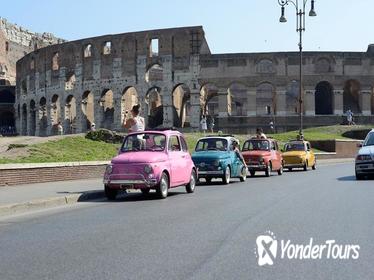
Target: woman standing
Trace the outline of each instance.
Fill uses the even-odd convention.
[[[135,132],[144,131],[145,127],[145,122],[143,117],[139,116],[140,109],[140,105],[134,105],[131,110],[132,118],[127,119],[126,117],[123,124],[123,127],[129,130],[129,132]]]

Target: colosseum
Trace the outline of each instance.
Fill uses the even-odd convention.
[[[202,114],[215,117],[216,129],[233,132],[250,132],[260,125],[267,129],[269,122],[274,122],[278,132],[298,128],[299,92],[298,74],[299,68],[299,54],[295,52],[211,54],[202,26],[145,31],[103,36],[55,44],[31,52],[17,62],[16,113],[16,123],[20,134],[44,136],[56,133],[56,123],[62,122],[65,134],[86,132],[94,122],[97,126],[120,131],[122,123],[134,104],[140,104],[148,127],[174,126],[189,130],[197,130]],[[374,45],[369,45],[367,52],[305,52],[303,60],[304,75],[303,90],[303,107],[305,127],[343,123],[345,111],[352,110],[358,123],[374,123]]]

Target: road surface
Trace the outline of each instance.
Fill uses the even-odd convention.
[[[374,187],[373,180],[355,182],[353,164],[322,165],[315,171],[286,173],[282,176],[248,178],[245,183],[235,182],[229,185],[213,184],[199,186],[194,194],[186,194],[184,188],[173,189],[166,200],[156,200],[152,195],[146,198],[140,194],[130,194],[119,199],[115,202],[102,201],[79,204],[0,220],[0,280],[15,279],[182,279],[374,279],[374,261]],[[314,246],[324,244],[328,240],[334,240],[338,244],[359,245],[359,257],[354,260],[350,254],[348,259],[334,259],[324,256],[320,259],[295,259],[281,258],[281,240],[295,244],[308,245],[312,237]],[[269,231],[273,232],[278,243],[278,253],[275,257],[268,254],[269,248],[261,252],[256,246],[256,238]],[[274,265],[258,266],[258,254],[271,257]]]

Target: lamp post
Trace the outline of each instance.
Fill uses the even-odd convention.
[[[302,67],[303,59],[303,45],[302,41],[303,37],[303,33],[305,30],[305,17],[306,5],[309,0],[278,0],[278,2],[281,7],[281,16],[279,20],[282,24],[287,22],[285,15],[285,7],[289,4],[293,4],[296,10],[296,25],[297,29],[296,30],[299,34],[299,66],[299,112],[300,122],[299,135],[301,136],[303,133],[303,71]],[[309,16],[313,17],[317,15],[314,8],[315,4],[315,0],[311,0],[311,8],[309,12]]]

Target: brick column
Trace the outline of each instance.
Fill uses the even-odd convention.
[[[334,100],[333,98],[334,104],[334,115],[343,115],[343,90],[334,90]]]
[[[230,115],[231,115],[231,108],[230,99],[231,99],[227,91],[221,90],[218,93],[218,105],[219,117],[226,117]]]
[[[174,123],[174,115],[172,95],[172,89],[170,88],[166,88],[166,87],[162,89],[162,95],[163,115],[163,126],[166,127],[172,127]]]
[[[113,89],[113,102],[114,112],[112,129],[117,131],[121,131],[122,130],[122,126],[121,119],[122,121],[121,110],[121,102],[122,92],[118,89]]]
[[[307,116],[315,116],[315,90],[305,90],[304,99],[304,114]]]
[[[83,114],[82,109],[82,102],[81,95],[75,95],[77,96],[76,101],[76,119],[73,126],[73,133],[85,133],[86,131],[85,129],[83,132],[82,121]]]
[[[190,103],[191,107],[190,118],[190,124],[191,128],[198,130],[199,130],[200,124],[201,107],[200,100],[200,92],[198,91],[192,91],[190,94]]]
[[[360,96],[360,105],[362,113],[362,115],[369,116],[367,115],[371,115],[371,93],[370,89],[364,89],[366,90],[362,90]]]

